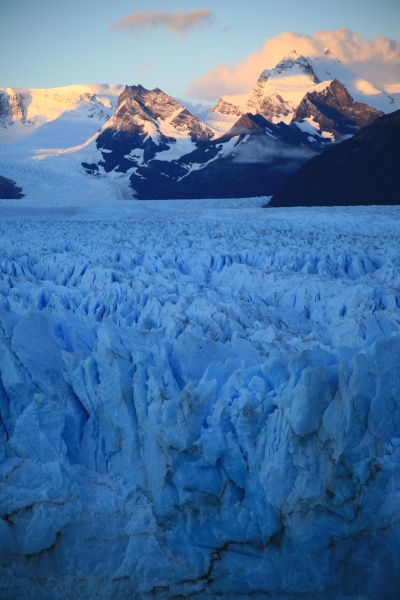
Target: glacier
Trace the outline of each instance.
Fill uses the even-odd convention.
[[[245,598],[354,600],[399,598],[400,576],[400,207],[358,207],[262,209],[265,198],[211,201],[120,201],[62,206],[61,202],[2,201],[0,219],[0,593],[1,599],[102,599]]]

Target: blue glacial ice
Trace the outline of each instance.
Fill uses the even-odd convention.
[[[0,598],[40,600],[89,599],[253,598],[328,600],[398,599],[400,580],[400,212],[397,207],[265,210],[252,202],[130,203],[118,219],[117,208],[56,214],[9,209],[0,226]]]

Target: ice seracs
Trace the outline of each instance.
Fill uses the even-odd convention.
[[[2,202],[0,230],[0,597],[35,600],[96,599],[257,598],[351,600],[398,599],[400,539],[400,332],[399,299],[400,216],[398,207],[364,207],[261,210],[261,199],[96,203],[81,190],[74,208],[41,199]]]

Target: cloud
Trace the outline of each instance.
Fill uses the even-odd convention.
[[[153,29],[160,27],[174,31],[183,36],[187,31],[200,25],[210,23],[212,12],[209,8],[202,8],[188,12],[180,10],[173,12],[158,11],[146,10],[142,12],[135,12],[116,22],[110,29],[115,30],[123,29],[138,30],[146,28]]]
[[[175,98],[181,105],[194,115],[198,115],[212,108],[213,105],[210,103],[204,103],[200,102],[194,103],[190,102],[185,99],[177,98]]]
[[[275,164],[277,168],[290,168],[293,163],[301,163],[305,162],[316,155],[316,151],[309,147],[294,147],[272,140],[266,136],[254,136],[245,144],[238,144],[235,148],[235,155],[234,162],[243,164],[246,163],[270,163]]]
[[[233,94],[246,92],[253,88],[261,72],[266,68],[271,69],[289,52],[294,49],[300,54],[311,57],[320,56],[326,47],[349,69],[355,71],[379,87],[391,83],[398,83],[400,68],[400,43],[381,36],[376,37],[372,41],[361,38],[360,35],[346,28],[318,31],[310,36],[287,32],[279,34],[273,38],[267,39],[261,49],[248,56],[241,62],[230,65],[218,65],[199,79],[191,82],[188,89],[188,94],[192,97],[207,100],[214,100],[225,94]]]
[[[141,63],[136,67],[140,70],[146,70],[151,69],[155,66],[154,63],[150,62],[143,62],[145,63]]]

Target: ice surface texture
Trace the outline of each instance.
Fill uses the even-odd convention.
[[[42,209],[42,218],[16,218],[12,210],[0,222],[0,440],[0,597],[9,599],[218,598],[397,599],[400,558],[400,273],[400,212],[399,208],[281,209],[261,210],[259,202],[225,203],[131,203],[123,221],[103,213],[58,217]]]

